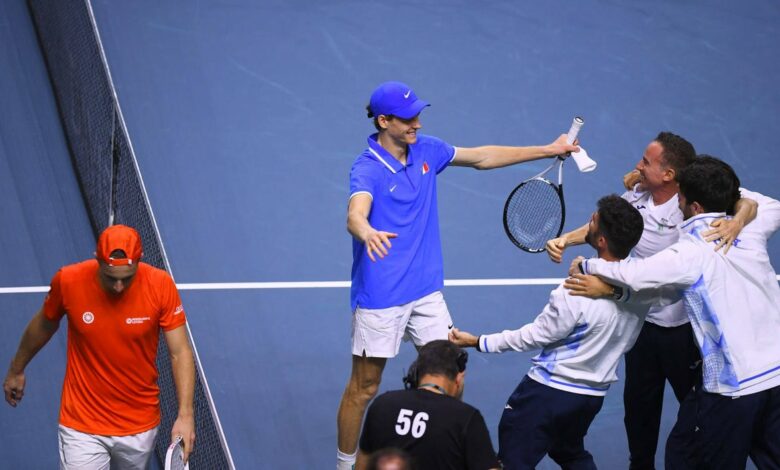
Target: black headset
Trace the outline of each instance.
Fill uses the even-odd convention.
[[[408,371],[402,379],[405,389],[408,390],[417,388],[419,384],[419,377],[417,359],[410,366]],[[460,348],[456,360],[458,372],[461,373],[465,371],[468,360],[468,352]]]

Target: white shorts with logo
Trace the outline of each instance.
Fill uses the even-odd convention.
[[[416,346],[421,346],[433,340],[448,338],[448,333],[452,326],[452,320],[441,292],[437,291],[419,299],[400,306],[378,309],[368,309],[359,307],[353,312],[352,323],[352,355],[385,358],[395,357],[399,353],[401,341],[411,339]]]
[[[117,470],[145,470],[154,449],[155,438],[159,427],[138,434],[125,436],[105,436],[83,433],[59,424],[58,441],[59,439],[60,470]]]

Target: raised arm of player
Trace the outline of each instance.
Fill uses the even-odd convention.
[[[353,196],[349,201],[347,221],[347,231],[356,239],[364,243],[366,247],[367,254],[372,261],[376,261],[375,255],[382,259],[388,255],[388,251],[392,245],[389,239],[398,237],[397,233],[379,231],[372,227],[368,220],[368,216],[371,210],[372,198],[369,194],[361,193]]]
[[[562,260],[563,251],[568,247],[585,243],[585,238],[588,232],[588,228],[589,224],[585,224],[579,228],[566,233],[555,239],[548,240],[546,244],[546,250],[550,258],[553,262],[560,263]]]
[[[184,446],[183,458],[186,463],[190,454],[194,450],[195,440],[195,424],[193,407],[195,376],[195,369],[193,356],[188,337],[186,324],[164,333],[165,338],[170,354],[172,371],[179,405],[177,418],[173,425],[171,433],[171,442],[178,436],[182,436],[182,442]]]
[[[12,407],[16,407],[20,402],[24,394],[25,382],[24,372],[27,365],[37,353],[51,338],[56,332],[59,326],[59,322],[52,322],[45,317],[41,308],[33,317],[27,326],[23,334],[17,351],[9,367],[3,386],[5,399]]]
[[[458,147],[451,165],[470,167],[481,170],[494,169],[534,160],[568,154],[579,150],[579,146],[567,144],[566,139],[566,133],[562,135],[549,145],[541,146],[516,147],[508,146],[484,146],[467,148],[463,147]]]
[[[712,229],[701,233],[707,242],[715,240],[719,240],[714,251],[724,249],[724,255],[728,252],[734,241],[745,226],[756,218],[758,211],[758,203],[752,199],[746,198],[740,198],[734,206],[735,213],[734,217],[730,219],[722,218],[717,219],[710,225]]]

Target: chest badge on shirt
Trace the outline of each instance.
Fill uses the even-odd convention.
[[[95,318],[93,313],[88,311],[83,313],[82,318],[82,319],[85,324],[92,324]]]
[[[147,321],[151,321],[151,317],[147,316],[143,317],[130,317],[126,319],[126,324],[130,325],[137,324],[142,324]]]
[[[429,165],[424,160],[422,167],[422,174],[424,175],[428,173],[429,171]]]

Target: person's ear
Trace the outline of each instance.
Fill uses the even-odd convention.
[[[599,234],[597,238],[597,245],[599,249],[600,250],[605,251],[603,250],[607,250],[608,246],[607,240],[605,236]]]
[[[389,126],[389,122],[391,118],[386,115],[379,115],[377,118],[377,122],[380,127],[381,128],[386,130]]]
[[[676,177],[676,171],[672,168],[670,167],[665,169],[662,178],[662,180],[666,182],[675,181]]]

